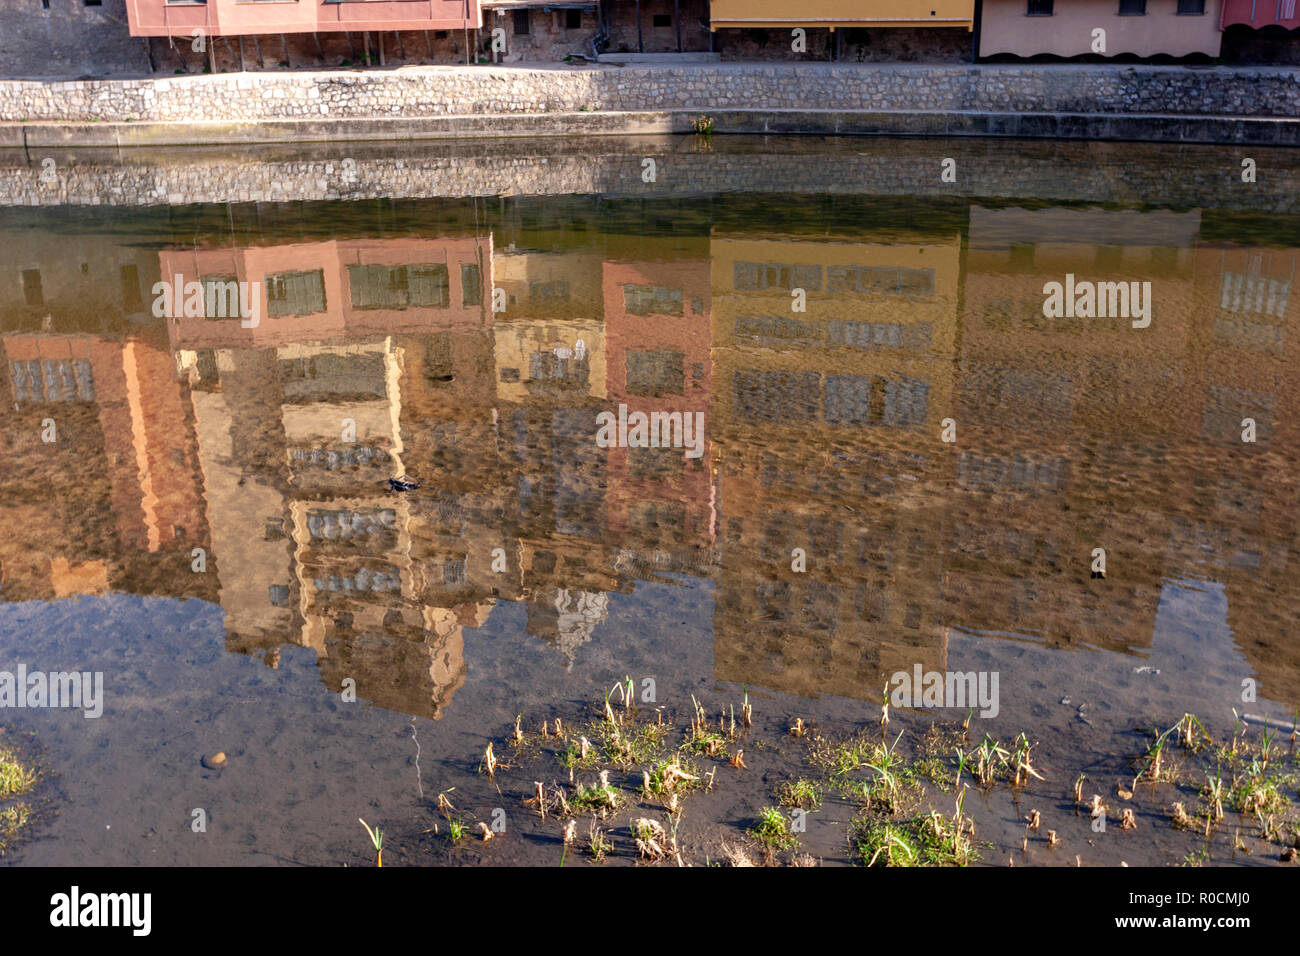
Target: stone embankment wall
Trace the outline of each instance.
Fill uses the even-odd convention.
[[[836,64],[703,64],[671,67],[592,67],[541,69],[486,67],[415,67],[386,72],[348,72],[235,74],[120,80],[0,81],[0,121],[121,122],[259,121],[277,119],[411,117],[588,111],[947,111],[1014,113],[1169,114],[1189,116],[1297,118],[1300,114],[1300,71],[1286,69],[1083,66],[883,66]]]

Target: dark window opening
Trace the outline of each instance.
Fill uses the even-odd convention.
[[[582,10],[566,10],[565,21],[565,30],[571,30],[581,29],[582,24]]]
[[[670,28],[672,25],[672,18],[670,14],[655,14],[653,17],[653,28]]]
[[[1054,12],[1053,7],[1054,0],[1028,0],[1027,11],[1027,16],[1052,16]]]
[[[1178,0],[1177,11],[1177,15],[1203,15],[1205,12],[1205,0]]]
[[[513,11],[513,31],[515,35],[520,36],[530,35],[530,11],[526,9],[521,9]]]
[[[1146,0],[1119,0],[1119,7],[1118,12],[1120,16],[1144,16],[1146,13]]]

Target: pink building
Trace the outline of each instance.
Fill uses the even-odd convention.
[[[196,29],[208,36],[224,36],[356,31],[443,30],[475,29],[482,26],[481,0],[126,0],[130,34],[137,36],[191,36]]]
[[[1268,26],[1279,26],[1288,30],[1300,29],[1300,4],[1295,0],[1224,0],[1222,10],[1220,27],[1224,29],[1237,24],[1257,29]]]

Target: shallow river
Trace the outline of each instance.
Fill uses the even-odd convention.
[[[525,803],[537,782],[573,788],[542,721],[582,728],[627,677],[641,718],[676,723],[666,750],[676,749],[697,698],[713,724],[749,697],[755,722],[691,764],[715,784],[687,801],[679,835],[687,863],[717,860],[806,765],[816,739],[879,729],[883,688],[894,693],[887,738],[914,757],[929,726],[968,723],[968,745],[1026,734],[1041,781],[968,795],[987,864],[1058,864],[1276,863],[1253,813],[1233,813],[1206,838],[1170,826],[1172,802],[1195,806],[1204,774],[1130,791],[1151,737],[1191,711],[1218,741],[1277,727],[1283,793],[1297,799],[1288,739],[1300,694],[1298,484],[1300,453],[1300,219],[1206,187],[1195,205],[1178,184],[1139,203],[1108,196],[947,196],[935,188],[814,192],[735,188],[469,197],[1,209],[0,671],[100,673],[99,717],[77,708],[0,708],[0,722],[43,769],[37,824],[3,863],[373,865],[375,855],[357,818],[383,826],[385,863],[557,864],[563,823]],[[802,849],[827,864],[848,862],[853,799],[830,794],[800,832]],[[610,818],[611,865],[633,861],[627,814],[664,816],[634,764],[613,772],[628,811]],[[804,182],[874,144],[819,142],[793,148]],[[1112,145],[1106,168],[1158,180],[1161,151]],[[1114,809],[1104,832],[1073,810],[1078,774]],[[441,792],[467,827],[497,823],[498,840],[449,840]],[[1059,846],[1021,836],[1031,807],[1059,832]],[[1218,162],[1234,182],[1237,152],[1203,149],[1183,163]],[[938,674],[943,694],[896,696]],[[1081,168],[1076,148],[1058,158],[1063,178]],[[490,780],[480,765],[489,741],[501,765]],[[1120,808],[1136,809],[1137,830],[1120,830]],[[952,813],[951,779],[932,804]],[[510,744],[517,714],[527,743]]]

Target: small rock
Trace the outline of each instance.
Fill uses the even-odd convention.
[[[213,770],[218,770],[224,767],[227,762],[227,755],[223,752],[218,752],[214,754],[202,757],[201,762],[206,769]]]

